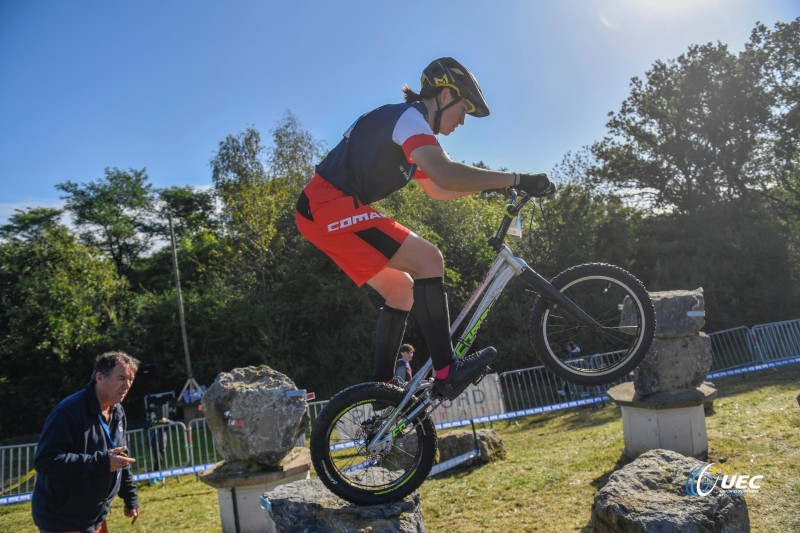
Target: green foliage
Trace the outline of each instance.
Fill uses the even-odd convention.
[[[171,213],[174,219],[175,233],[179,236],[187,234],[192,236],[204,231],[216,229],[219,224],[215,212],[215,198],[213,192],[209,190],[197,190],[191,187],[180,187],[174,186],[169,188],[158,190],[158,196],[162,204],[158,217],[163,221],[168,219],[168,213]],[[166,235],[168,231],[166,227],[161,231]]]
[[[688,52],[669,62],[657,61],[646,74],[646,81],[634,77],[630,94],[618,113],[612,114],[608,125],[610,136],[592,148],[601,165],[597,168],[597,177],[640,195],[647,195],[655,208],[674,208],[685,213],[693,213],[705,205],[747,194],[758,183],[752,165],[759,138],[766,129],[769,113],[770,99],[758,81],[758,70],[749,61],[740,61],[721,44],[690,47]]]
[[[212,180],[217,190],[223,190],[230,186],[234,186],[241,183],[261,183],[267,180],[266,170],[262,161],[264,149],[261,143],[260,133],[253,128],[249,128],[237,136],[229,135],[219,143],[218,154],[211,160],[212,172]]]
[[[113,264],[96,250],[78,242],[63,226],[49,225],[27,240],[14,240],[0,245],[0,377],[0,404],[16,407],[5,411],[0,424],[0,435],[38,430],[46,414],[58,399],[88,378],[95,356],[109,347],[109,341],[126,321],[129,296],[126,280],[118,276]],[[37,401],[21,403],[32,391],[37,391]]]
[[[81,238],[89,245],[96,247],[106,253],[111,257],[120,273],[127,274],[133,266],[150,246],[150,240],[153,235],[153,223],[152,219],[154,199],[152,187],[148,182],[148,178],[144,169],[124,171],[115,168],[111,169],[107,168],[103,179],[82,184],[69,181],[55,186],[65,193],[66,209],[74,216],[74,222],[82,229]]]
[[[325,156],[324,143],[315,139],[303,126],[297,117],[288,110],[278,125],[272,132],[273,142],[272,146],[268,151],[267,159],[271,175],[273,179],[279,178],[287,181],[291,190],[299,193],[302,187],[314,173],[315,164]]]
[[[13,215],[9,218],[9,223],[0,227],[0,238],[8,240],[14,239],[25,240],[30,240],[35,238],[41,234],[45,229],[50,228],[58,224],[62,211],[57,209],[45,208],[41,208],[17,209]]]
[[[223,138],[212,161],[213,189],[152,188],[145,170],[108,169],[97,182],[59,184],[76,229],[59,226],[59,210],[39,208],[16,212],[0,230],[0,402],[10,406],[0,424],[0,436],[38,429],[55,402],[84,384],[93,359],[103,349],[120,348],[157,367],[158,379],[138,380],[126,404],[135,426],[143,394],[181,388],[186,377],[167,216],[172,214],[192,365],[195,379],[209,385],[220,372],[251,364],[268,364],[324,399],[347,385],[368,379],[372,370],[373,337],[380,297],[369,288],[357,288],[332,261],[299,235],[295,226],[295,200],[323,154],[323,146],[287,111],[265,144],[254,128]],[[656,62],[643,79],[633,79],[630,96],[609,120],[609,136],[593,146],[567,155],[553,174],[563,189],[523,215],[523,239],[508,238],[506,243],[546,278],[583,262],[608,262],[630,270],[651,290],[705,288],[709,330],[790,318],[800,311],[800,178],[798,168],[800,23],[799,19],[770,29],[757,25],[744,52],[734,56],[724,44],[694,46],[675,60]],[[374,206],[439,247],[444,256],[451,315],[454,319],[495,258],[486,243],[503,218],[504,199],[494,191],[446,202],[433,201],[414,182]],[[536,296],[515,280],[495,307],[476,341],[476,348],[493,344],[502,355],[494,366],[499,371],[536,365],[527,337],[528,314]],[[428,354],[412,312],[405,339],[418,347],[417,368]],[[21,401],[33,390],[39,392],[39,402]]]
[[[777,23],[772,31],[762,24],[756,26],[747,47],[746,57],[760,68],[760,82],[772,101],[770,121],[759,162],[766,177],[766,191],[777,211],[790,224],[796,225],[800,217],[800,17],[789,23]],[[795,230],[793,241],[795,248],[800,247],[797,237],[800,233]]]
[[[781,320],[797,316],[800,311],[800,292],[795,284],[790,282],[796,267],[787,244],[787,228],[776,220],[769,207],[762,203],[742,199],[704,209],[691,218],[674,214],[654,216],[647,219],[640,231],[649,238],[640,240],[635,256],[639,258],[638,271],[649,283],[649,290],[693,289],[702,286],[705,293],[707,314],[706,329],[713,331],[744,324],[748,325]]]

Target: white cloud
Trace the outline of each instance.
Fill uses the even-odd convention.
[[[0,203],[0,225],[7,224],[11,216],[14,215],[17,210],[22,211],[33,208],[39,207],[60,209],[64,208],[64,200],[50,200],[29,200],[21,202],[11,203]]]

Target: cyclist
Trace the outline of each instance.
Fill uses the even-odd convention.
[[[491,189],[516,187],[534,195],[546,194],[551,184],[545,174],[522,174],[488,170],[452,161],[439,144],[436,135],[448,135],[464,123],[465,115],[484,117],[489,115],[489,109],[478,82],[470,71],[453,58],[445,57],[431,62],[422,72],[420,93],[404,85],[405,103],[384,105],[363,115],[347,130],[339,143],[316,168],[315,176],[306,186],[297,203],[296,222],[300,233],[329,256],[359,287],[367,283],[385,299],[377,320],[373,380],[390,381],[412,303],[430,354],[435,372],[434,388],[441,397],[453,399],[475,380],[497,354],[492,346],[461,359],[455,356],[450,336],[450,317],[444,283],[443,257],[437,247],[369,206],[407,185],[413,177],[431,198],[438,200],[453,199]]]

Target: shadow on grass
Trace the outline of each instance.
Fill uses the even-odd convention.
[[[593,487],[598,491],[606,485],[611,475],[615,472],[633,461],[622,453],[616,463],[612,468],[594,479],[590,484]],[[591,533],[595,529],[590,518],[589,522],[581,529],[581,533]]]
[[[608,480],[612,474],[633,461],[634,460],[629,458],[622,453],[613,467],[594,479],[590,484],[592,486],[599,491],[601,489],[607,484]]]
[[[592,406],[580,408],[570,411],[571,416],[564,417],[563,423],[566,429],[590,428],[602,426],[609,423],[618,421],[621,415],[619,407],[611,403],[605,403],[599,408]]]
[[[498,425],[498,429],[524,431],[537,429],[556,423],[559,430],[565,429],[586,428],[598,427],[620,419],[620,411],[618,407],[609,402],[598,408],[598,404],[550,412],[533,416],[522,417],[504,422],[504,426]]]

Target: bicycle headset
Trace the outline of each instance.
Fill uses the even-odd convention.
[[[436,89],[447,87],[454,91],[457,96],[453,101],[441,108],[438,99],[436,99],[437,109],[434,119],[434,133],[438,135],[442,113],[447,109],[461,100],[465,100],[469,106],[467,113],[478,118],[488,116],[490,112],[484,96],[476,79],[469,70],[451,57],[445,57],[432,61],[424,70],[421,77],[421,95],[428,96]]]

